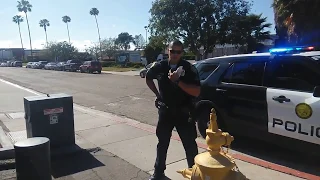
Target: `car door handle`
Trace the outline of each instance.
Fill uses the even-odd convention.
[[[286,97],[281,95],[281,96],[271,98],[273,99],[273,100],[278,102],[281,103],[286,102],[290,102],[291,100],[287,98]]]
[[[216,91],[219,92],[226,92],[228,90],[217,88],[216,87]]]

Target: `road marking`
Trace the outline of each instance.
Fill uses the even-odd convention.
[[[42,95],[46,95],[35,91],[21,86],[10,82],[2,79],[0,79],[0,81],[9,85],[13,86],[22,90],[24,90],[28,92],[32,93],[36,95],[40,95],[38,96]]]

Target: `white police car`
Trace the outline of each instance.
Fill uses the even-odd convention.
[[[213,106],[217,111],[219,126],[224,129],[235,135],[244,135],[301,151],[320,150],[320,52],[313,47],[293,47],[287,48],[270,49],[270,53],[261,53],[227,56],[208,59],[196,63],[202,85],[200,97],[197,99],[195,115],[201,135],[205,137],[205,130],[208,124],[210,110]]]

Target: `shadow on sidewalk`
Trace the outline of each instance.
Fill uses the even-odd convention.
[[[53,177],[56,178],[62,177],[74,174],[99,167],[105,166],[105,165],[95,158],[91,153],[96,153],[94,152],[101,150],[98,148],[92,148],[94,149],[80,150],[71,154],[57,155],[51,158],[51,169]]]
[[[284,148],[265,142],[259,141],[246,137],[236,136],[234,141],[231,146],[231,149],[259,159],[283,166],[303,172],[315,175],[320,177],[319,165],[320,157],[315,157],[305,153],[294,152]]]

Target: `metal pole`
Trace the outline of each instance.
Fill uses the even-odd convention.
[[[16,174],[17,180],[52,180],[51,172],[51,168],[50,145],[50,139],[43,137],[35,137],[33,138],[29,138],[25,140],[18,142],[14,144],[15,154]]]

